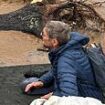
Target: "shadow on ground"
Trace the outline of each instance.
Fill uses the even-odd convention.
[[[48,64],[44,65],[31,65],[23,66],[7,67],[1,67],[0,70],[0,105],[29,105],[32,100],[37,98],[40,96],[29,96],[22,93],[19,87],[19,85],[20,81],[24,78],[23,75],[25,72],[30,71],[32,71],[30,70],[37,72],[35,73],[39,75],[39,76],[43,74],[47,70],[50,68],[50,65],[46,65]]]

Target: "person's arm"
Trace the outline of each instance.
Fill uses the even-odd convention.
[[[49,85],[52,81],[53,83],[54,78],[52,70],[49,71],[45,74],[40,77],[39,80],[40,81],[42,81],[44,85],[45,86]]]
[[[48,85],[53,81],[53,77],[52,70],[51,70],[45,74],[41,76],[37,82],[33,82],[27,85],[25,89],[25,92],[28,92],[31,88],[35,87],[33,88],[38,88]]]
[[[57,68],[57,78],[59,79],[57,79],[59,87],[59,92],[58,90],[54,90],[56,91],[52,94],[54,95],[59,96],[78,96],[77,80],[77,76],[76,67],[75,61],[73,61],[72,57],[67,57],[69,56],[65,57],[67,56],[63,56],[59,58]]]
[[[35,82],[33,82],[27,85],[25,89],[26,94],[30,89],[34,87],[35,88],[39,88],[43,87],[44,83],[43,85],[43,82],[39,81]]]
[[[47,100],[52,96],[53,92],[51,92],[43,96],[41,96],[41,99],[47,99]]]

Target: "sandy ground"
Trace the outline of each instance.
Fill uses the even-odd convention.
[[[23,2],[14,2],[12,3],[8,1],[7,2],[3,2],[0,0],[0,14],[4,14],[9,12],[14,11],[25,6],[26,4]]]
[[[47,63],[49,62],[47,57],[47,53],[42,52],[38,52],[37,49],[38,48],[42,47],[42,44],[40,40],[33,35],[30,35],[25,33],[13,31],[0,31],[0,66],[10,66],[19,65],[36,64],[40,64]],[[26,5],[21,2],[22,3],[14,3],[2,2],[0,5],[0,14],[7,13],[11,11],[15,11],[15,10],[20,8],[24,6],[24,5]]]
[[[6,66],[21,65],[34,64],[43,63],[41,64],[46,63],[47,63],[47,54],[43,52],[39,52],[38,53],[37,48],[40,48],[42,45],[40,40],[33,36],[25,33],[13,31],[6,32],[2,31],[1,33],[0,31],[0,66]]]

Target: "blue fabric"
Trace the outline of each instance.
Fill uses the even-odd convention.
[[[54,89],[54,93],[52,94],[59,96],[76,96],[89,97],[93,97],[102,100],[103,98],[102,93],[98,86],[96,85],[94,77],[92,71],[92,69],[86,54],[84,52],[82,47],[89,42],[89,38],[87,36],[79,34],[80,33],[75,32],[71,32],[70,35],[70,41],[67,43],[63,45],[57,49],[52,49],[50,53],[49,54],[49,58],[51,62],[52,66],[52,71],[49,72],[41,77],[40,80],[44,82],[45,84],[49,83],[48,84],[53,80],[55,81]]]

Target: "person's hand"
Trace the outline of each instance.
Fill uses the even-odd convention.
[[[47,99],[47,100],[52,96],[53,92],[51,92],[41,97],[41,99]]]
[[[43,87],[43,82],[41,81],[36,81],[38,82],[33,82],[27,85],[25,89],[25,92],[28,92],[30,89],[34,87],[37,88]]]

